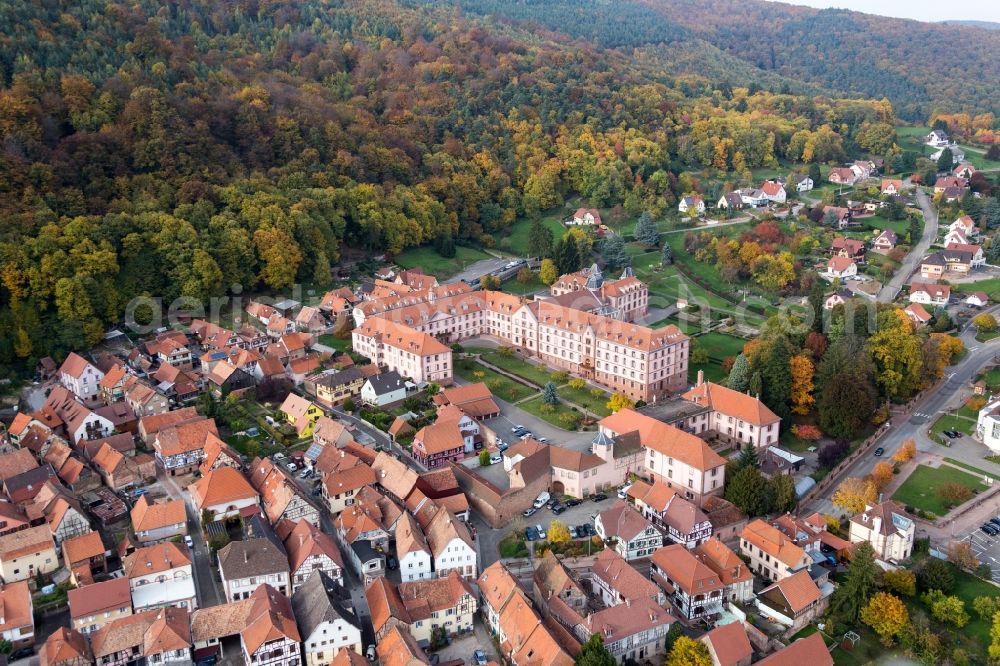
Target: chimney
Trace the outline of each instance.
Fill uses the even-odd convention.
[[[697,378],[697,382],[696,386],[702,386],[704,383],[704,374],[703,370],[699,369],[698,371]]]

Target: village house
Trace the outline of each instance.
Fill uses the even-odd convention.
[[[158,503],[151,503],[144,494],[136,502],[131,510],[131,521],[136,538],[140,543],[147,544],[159,542],[188,534],[187,521],[184,500],[168,500]]]
[[[703,215],[705,211],[705,205],[703,199],[697,195],[690,195],[681,198],[678,204],[678,211],[681,213],[686,213],[693,212],[699,215]]]
[[[854,224],[852,210],[846,207],[823,206],[823,215],[821,220],[823,224],[841,230],[849,227]]]
[[[93,633],[90,637],[93,656],[98,664],[110,664],[159,663],[183,665],[190,662],[191,639],[188,609],[162,608],[138,613],[114,620]]]
[[[669,487],[681,488],[685,498],[700,506],[706,496],[721,494],[724,484],[725,460],[716,453],[700,438],[677,428],[630,409],[625,408],[603,419],[598,424],[601,432],[612,438],[629,433],[637,433],[637,439],[644,452],[641,461],[641,467],[632,471],[651,483],[656,480],[661,480]]]
[[[123,577],[74,588],[68,591],[68,600],[72,625],[73,629],[87,635],[116,619],[130,615],[133,613],[131,591],[128,579]]]
[[[368,586],[365,592],[377,643],[395,626],[401,625],[410,631],[419,646],[430,645],[433,629],[443,629],[448,636],[471,630],[478,605],[472,587],[456,572],[450,572],[446,577],[427,580],[395,584],[383,577],[378,578]]]
[[[70,571],[71,579],[77,585],[93,583],[93,574],[103,574],[106,569],[105,559],[106,551],[99,532],[89,532],[65,539],[61,545],[63,564]]]
[[[190,552],[185,545],[172,542],[165,542],[159,544],[141,547],[125,557],[122,562],[125,577],[129,580],[132,597],[132,605],[135,611],[172,606],[191,610],[197,607],[197,597],[195,589]]]
[[[549,551],[541,558],[536,560],[532,581],[532,597],[537,600],[546,616],[552,616],[571,628],[587,613],[588,594],[573,577],[556,555]]]
[[[268,584],[285,596],[290,590],[290,579],[289,564],[285,553],[269,539],[261,537],[231,542],[218,551],[217,558],[220,577],[225,598],[229,601],[236,601],[249,598],[260,585]]]
[[[948,135],[944,130],[938,129],[934,129],[929,134],[924,137],[924,143],[926,145],[938,148],[950,146],[950,140]]]
[[[374,470],[368,465],[363,463],[354,456],[340,451],[344,462],[348,463],[322,475],[322,496],[326,500],[330,512],[334,517],[346,508],[353,504],[356,493],[364,487],[372,485],[376,480]]]
[[[594,559],[590,577],[593,594],[599,597],[602,603],[607,606],[625,604],[645,598],[661,606],[666,603],[666,594],[660,587],[641,574],[614,550],[606,548],[599,552]]]
[[[787,628],[788,634],[794,634],[823,614],[828,606],[833,587],[831,583],[826,582],[822,591],[807,570],[801,570],[790,576],[783,578],[763,590],[757,595],[756,604],[759,611],[767,618]]]
[[[389,371],[368,378],[363,385],[360,394],[362,402],[367,405],[384,408],[402,402],[412,390],[417,389],[414,385],[403,378],[395,371]]]
[[[668,539],[691,549],[712,535],[712,526],[706,515],[697,506],[680,496],[677,490],[669,487],[661,481],[656,481],[652,485],[638,479],[629,486],[627,496],[641,514],[661,530],[665,531]]]
[[[801,193],[802,192],[811,191],[815,184],[812,178],[808,175],[794,174],[789,177],[788,182],[795,184],[797,192]]]
[[[963,192],[968,186],[968,181],[964,178],[956,176],[942,176],[935,181],[934,188],[934,195],[940,195],[949,189],[956,189]]]
[[[578,208],[571,219],[566,224],[578,225],[599,226],[602,224],[600,213],[597,209]]]
[[[673,544],[659,549],[651,555],[650,578],[664,589],[670,602],[679,616],[689,621],[722,613],[723,591],[724,586],[716,573],[697,558],[682,545]]]
[[[362,652],[362,634],[356,617],[339,609],[331,599],[336,584],[320,570],[314,570],[303,584],[298,586],[291,599],[292,608],[297,622],[304,650],[306,666],[326,666],[334,662],[333,657],[343,651],[360,656]]]
[[[903,188],[903,184],[902,180],[894,179],[889,179],[883,178],[881,182],[881,196],[894,196],[900,194]]]
[[[347,400],[352,399],[359,395],[367,378],[358,366],[351,366],[339,371],[323,373],[313,380],[316,400],[322,405],[328,407],[339,405]]]
[[[370,487],[365,487],[357,496],[355,503],[338,514],[334,520],[337,539],[343,547],[351,566],[366,585],[376,578],[383,575],[386,567],[386,553],[389,547],[389,536],[394,533],[396,524],[402,512],[396,504]]]
[[[740,191],[736,190],[725,194],[721,197],[717,203],[717,208],[722,209],[741,210],[744,205],[742,196]]]
[[[742,188],[744,189],[738,190],[744,207],[758,208],[766,206],[768,203],[768,199],[763,190],[754,188]]]
[[[161,365],[170,365],[181,368],[186,368],[191,366],[193,359],[192,353],[187,344],[187,337],[182,331],[167,331],[157,335],[154,339],[143,344],[148,355]]]
[[[647,557],[663,545],[663,535],[653,524],[625,502],[619,500],[613,507],[598,514],[594,521],[595,529],[598,535],[607,542],[613,542],[613,549],[627,561]]]
[[[322,409],[308,400],[294,393],[289,393],[279,410],[287,422],[293,426],[300,438],[311,437],[315,423],[323,414]]]
[[[828,260],[825,271],[822,276],[831,281],[835,279],[846,280],[856,277],[858,273],[857,265],[853,260],[839,256],[835,256]]]
[[[188,487],[192,502],[201,515],[210,514],[214,522],[238,515],[251,515],[257,512],[259,495],[240,472],[230,467],[221,467],[206,474]]]
[[[344,563],[340,552],[333,538],[318,527],[304,520],[300,520],[296,522],[284,521],[279,527],[279,537],[288,529],[288,534],[283,537],[284,548],[287,553],[291,584],[292,593],[305,584],[311,572],[320,570],[325,578],[343,588],[344,572]]]
[[[740,536],[740,553],[750,559],[749,564],[754,573],[770,581],[779,581],[792,575],[799,570],[808,569],[812,564],[812,558],[789,537],[773,526],[759,519],[755,519],[747,525]]]
[[[989,297],[986,292],[978,291],[968,296],[965,300],[966,304],[981,308],[989,304]]]
[[[726,624],[720,625],[698,638],[708,649],[713,666],[750,666],[753,653],[753,649],[741,622],[733,622]]]
[[[915,524],[894,502],[887,501],[873,506],[867,504],[864,511],[852,517],[849,526],[849,538],[851,543],[859,543],[865,541],[871,544],[879,560],[895,564],[907,561],[912,553],[916,529]]]
[[[6,582],[0,589],[0,639],[7,641],[12,651],[35,645],[35,623],[31,590],[27,581]]]
[[[100,401],[100,383],[105,374],[88,361],[72,351],[63,362],[58,371],[60,384],[85,404],[91,406],[97,405]]]
[[[970,239],[977,237],[979,235],[977,226],[974,220],[968,215],[963,215],[950,224],[948,228],[949,232],[960,232],[965,238]]]
[[[717,538],[712,537],[694,547],[691,552],[700,561],[716,573],[723,584],[723,599],[730,601],[745,602],[750,600],[754,597],[753,582],[754,577],[751,570],[736,553]]]
[[[415,433],[412,443],[411,452],[415,461],[428,468],[435,468],[449,460],[460,462],[465,456],[465,439],[458,421],[447,420],[443,422],[439,420],[433,424],[423,427]]]
[[[920,303],[912,303],[903,309],[904,312],[911,322],[917,325],[923,325],[929,323],[933,317]]]
[[[240,470],[243,468],[243,456],[221,439],[213,436],[207,438],[203,448],[204,454],[204,458],[199,468],[199,472],[203,475],[215,469],[225,466]]]
[[[938,307],[946,307],[950,299],[950,287],[946,285],[927,284],[914,282],[910,285],[909,301],[912,303],[919,303],[923,305],[932,305]]]
[[[695,435],[709,434],[715,438],[740,449],[745,445],[761,448],[777,443],[781,419],[757,398],[715,383],[704,381],[703,371],[699,371],[695,387],[681,397],[708,410],[687,420],[686,425]]]
[[[32,415],[33,419],[54,431],[64,436],[69,443],[74,445],[82,441],[91,440],[109,436],[115,431],[115,425],[111,420],[97,411],[93,411],[77,400],[69,390],[61,386],[52,388],[46,401],[40,410]],[[46,449],[42,448],[35,452],[44,455]]]
[[[213,418],[199,418],[161,429],[153,436],[152,445],[158,465],[172,476],[187,474],[197,470],[204,458],[204,448],[207,440],[211,437],[218,438],[218,429]]]
[[[446,388],[433,397],[434,404],[438,406],[453,405],[460,408],[463,413],[473,419],[480,420],[487,420],[500,415],[501,411],[493,397],[492,393],[485,383],[479,382]]]
[[[835,167],[830,170],[828,174],[828,180],[832,183],[842,185],[853,185],[858,179],[858,174],[852,169],[848,167]]]
[[[59,568],[60,564],[51,530],[47,523],[0,536],[0,575],[4,584],[25,580],[33,580],[36,576],[49,574]]]
[[[824,302],[823,309],[826,310],[833,310],[836,306],[844,304],[851,300],[854,296],[853,292],[846,288],[840,288],[826,298]]]
[[[319,508],[307,495],[305,491],[289,476],[291,474],[268,458],[254,460],[250,468],[249,481],[254,490],[259,494],[264,513],[271,525],[275,525],[281,520],[297,521],[305,520],[314,525],[320,525]]]
[[[413,516],[408,512],[404,512],[397,523],[394,534],[395,540],[395,551],[402,582],[407,582],[427,579],[433,577],[433,557],[423,531]]]
[[[141,480],[137,466],[109,443],[105,442],[100,449],[94,456],[91,461],[106,486],[116,492],[138,484]]]
[[[64,627],[59,627],[49,637],[38,652],[39,656],[39,662],[41,666],[88,666],[93,663],[93,658],[89,643],[81,633]]]
[[[982,267],[985,263],[985,258],[981,246],[967,243],[948,242],[945,247],[945,256],[947,261],[948,253],[955,252],[964,253],[968,255],[967,263],[970,269]]]
[[[761,189],[767,198],[769,202],[780,204],[785,203],[787,195],[783,184],[776,181],[767,181],[762,184]]]
[[[895,248],[898,242],[898,237],[894,230],[887,229],[880,232],[872,241],[872,249],[880,253],[886,253]]]
[[[326,319],[323,315],[318,307],[310,306],[303,306],[296,316],[294,320],[295,325],[298,330],[312,335],[317,335],[326,331],[329,327]]]
[[[251,596],[244,627],[240,632],[243,663],[261,666],[298,666],[301,650],[301,637],[289,599],[269,585],[263,584]]]
[[[667,610],[647,599],[640,599],[630,605],[621,605],[603,609],[590,614],[574,628],[574,633],[583,643],[593,635],[600,636],[606,649],[620,666],[626,663],[642,662],[663,654],[666,635],[675,619]]]
[[[832,255],[838,257],[843,257],[854,261],[859,264],[865,263],[866,248],[864,242],[854,239],[846,238],[839,236],[833,239],[830,250]]]
[[[439,507],[429,522],[423,526],[427,543],[433,558],[433,569],[436,577],[444,577],[455,571],[465,579],[474,580],[478,577],[477,550],[469,528],[465,522],[459,520],[446,507]]]

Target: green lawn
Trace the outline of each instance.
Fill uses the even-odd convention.
[[[352,348],[352,341],[351,337],[341,338],[331,334],[327,334],[319,336],[318,340],[320,344],[328,346],[340,352],[350,351]]]
[[[720,361],[730,356],[737,356],[742,350],[747,341],[743,339],[723,333],[711,332],[696,337],[698,342],[708,353],[711,358],[720,360]]]
[[[489,259],[492,257],[479,249],[462,246],[456,247],[456,256],[452,258],[441,257],[430,245],[409,249],[396,256],[395,261],[398,265],[406,269],[421,268],[425,273],[433,275],[440,279],[447,278],[463,270],[470,265],[478,261]]]
[[[689,364],[688,379],[689,383],[694,384],[697,380],[697,375],[699,370],[703,371],[705,380],[716,383],[722,382],[728,375],[722,369],[721,363],[710,360],[709,363],[701,365]]]
[[[995,169],[1000,167],[1000,161],[986,159],[985,152],[978,152],[985,149],[963,144],[959,144],[965,154],[966,160],[972,164],[978,169]]]
[[[541,387],[551,380],[552,372],[542,365],[535,365],[515,356],[507,356],[495,351],[481,355],[483,359],[491,364]]]
[[[947,466],[932,468],[925,465],[919,465],[897,490],[891,498],[904,505],[930,512],[938,516],[946,514],[952,507],[952,503],[938,496],[936,490],[943,484],[952,482],[961,484],[976,492],[981,492],[987,488],[978,477],[963,471]]]
[[[988,476],[988,473],[967,463],[948,457],[943,459],[948,463],[954,466],[960,467],[978,476]]]
[[[943,442],[951,441],[942,434],[944,430],[955,430],[971,436],[975,427],[975,422],[965,418],[954,415],[949,414],[940,416],[931,429],[931,433]]]
[[[574,389],[567,385],[557,388],[557,393],[560,397],[584,408],[597,415],[602,417],[610,415],[610,410],[605,406],[611,396],[606,392],[602,392],[598,398],[590,394],[594,387],[589,385],[582,389],[578,390]]]
[[[987,620],[981,620],[971,607],[972,602],[976,597],[985,596],[1000,597],[1000,587],[990,582],[982,580],[970,574],[960,570],[956,567],[952,567],[952,572],[956,584],[952,593],[962,599],[966,605],[966,610],[972,618],[968,624],[962,629],[963,633],[976,639],[984,650],[990,644],[989,636],[991,623]]]
[[[456,359],[454,365],[454,373],[466,381],[475,382],[484,381],[496,397],[509,402],[516,402],[537,392],[518,382],[497,373],[487,368],[476,361],[469,359]],[[479,373],[483,373],[480,377]]]
[[[993,388],[1000,387],[1000,366],[988,370],[978,378],[983,380],[989,388]]]
[[[532,279],[528,282],[523,284],[515,279],[512,279],[504,283],[501,288],[504,292],[520,295],[531,294],[543,289],[548,289],[539,279],[537,272],[532,272]]]
[[[964,294],[971,294],[977,291],[982,291],[988,294],[991,300],[995,300],[1000,298],[1000,278],[991,278],[974,282],[964,283],[958,286],[959,290]]]
[[[565,403],[561,402],[554,406],[554,411],[548,411],[542,408],[547,405],[543,401],[543,397],[540,395],[517,405],[518,407],[542,419],[559,428],[576,431],[582,414]]]
[[[510,235],[505,239],[501,241],[501,247],[519,256],[527,256],[529,235],[533,220],[526,218],[520,218],[511,228]],[[566,227],[561,224],[560,220],[562,212],[541,218],[543,225],[552,231],[554,241],[558,241],[566,231]]]

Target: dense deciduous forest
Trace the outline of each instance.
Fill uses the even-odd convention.
[[[297,281],[324,286],[345,245],[390,253],[443,238],[489,246],[520,216],[561,204],[568,194],[580,193],[595,205],[623,204],[630,212],[662,212],[694,185],[687,170],[711,167],[744,173],[782,158],[823,161],[892,148],[894,115],[890,103],[799,93],[778,78],[734,81],[700,68],[690,51],[668,62],[658,47],[628,52],[518,24],[497,23],[447,5],[379,0],[241,0],[20,2],[0,1],[0,24],[11,27],[0,38],[0,362],[7,368],[96,341],[135,295],[206,298],[240,282],[244,289],[282,289]],[[687,47],[686,31],[650,33]]]

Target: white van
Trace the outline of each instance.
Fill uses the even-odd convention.
[[[627,498],[627,493],[630,488],[632,484],[630,483],[624,486],[623,486],[618,490],[617,494],[618,498],[623,500]]]
[[[550,499],[550,493],[543,491],[536,499],[533,503],[533,505],[536,509],[540,509],[541,507],[545,506]]]

